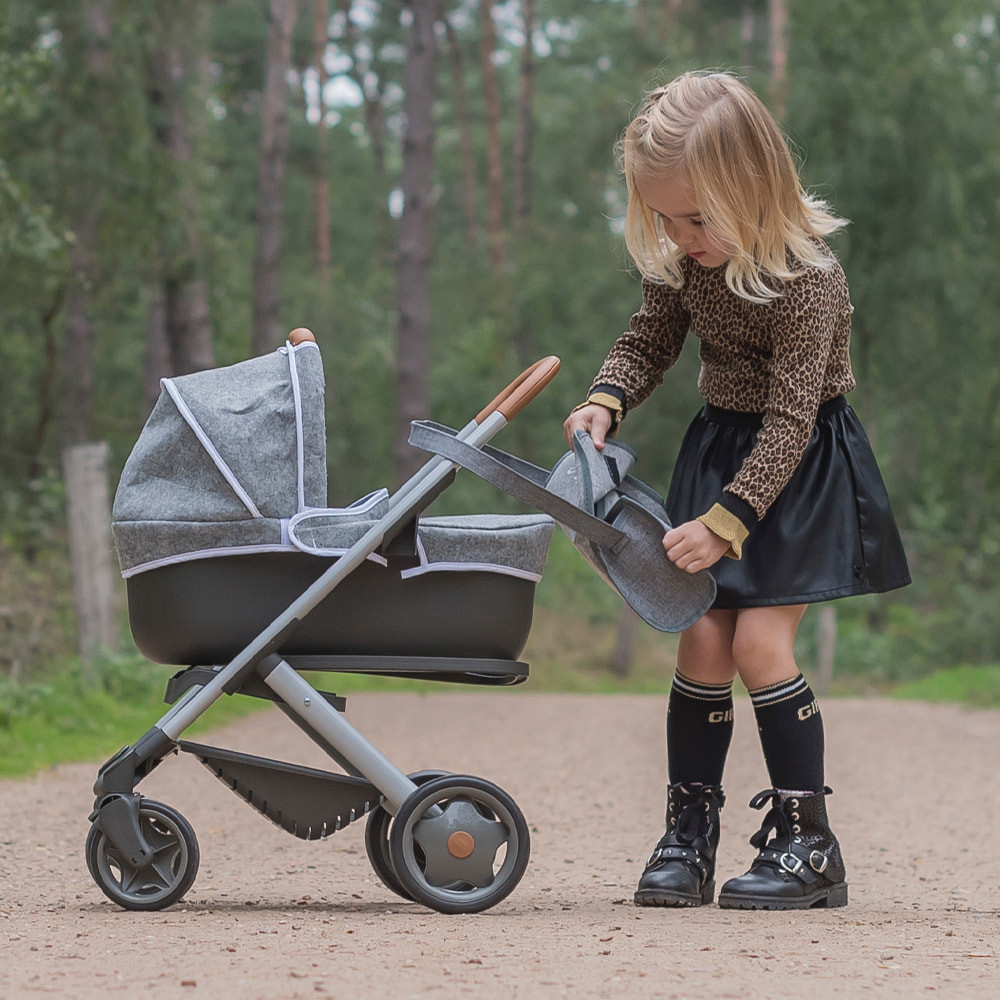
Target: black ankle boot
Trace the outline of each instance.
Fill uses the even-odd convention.
[[[826,787],[823,792],[803,796],[791,795],[783,801],[777,789],[767,789],[750,801],[751,808],[760,809],[770,802],[771,806],[760,829],[750,840],[759,851],[747,874],[726,881],[719,895],[719,907],[771,910],[844,906],[848,900],[848,891],[839,844],[829,827],[825,806],[825,795],[833,793]]]
[[[666,832],[656,846],[640,879],[634,898],[636,905],[682,906],[698,906],[713,901],[715,886],[715,856],[720,834],[719,813],[726,800],[722,789],[716,786],[675,784],[668,787]]]

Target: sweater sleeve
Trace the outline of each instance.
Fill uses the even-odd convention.
[[[750,529],[763,516],[786,485],[800,462],[814,427],[835,332],[842,324],[850,322],[851,307],[845,281],[839,269],[810,271],[786,285],[786,295],[770,305],[774,309],[772,351],[763,423],[754,446],[731,483],[725,487],[719,504],[742,520]]]
[[[692,320],[683,302],[682,291],[666,285],[643,280],[643,304],[631,318],[629,329],[617,338],[594,381],[590,392],[609,392],[622,400],[622,415],[640,404],[662,382],[665,372],[677,362]]]

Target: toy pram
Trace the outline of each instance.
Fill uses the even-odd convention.
[[[653,627],[676,632],[704,613],[715,592],[709,575],[690,576],[669,563],[660,544],[667,522],[662,498],[627,475],[635,452],[610,441],[600,456],[584,434],[550,473],[485,444],[557,374],[559,360],[547,357],[523,372],[461,431],[414,420],[409,442],[435,455],[393,495],[378,490],[341,509],[328,509],[322,363],[311,333],[296,330],[282,350],[238,365],[163,381],[163,391],[122,473],[113,511],[113,534],[128,593],[130,624],[138,649],[153,662],[193,665],[171,677],[165,699],[172,707],[150,730],[100,768],[86,849],[89,870],[104,894],[126,909],[158,910],[180,899],[195,879],[200,855],[194,831],[176,810],[136,794],[137,784],[170,753],[191,753],[252,806],[299,839],[320,839],[367,815],[365,846],[375,873],[393,892],[444,913],[477,912],[498,903],[515,888],[529,861],[529,833],[523,814],[507,792],[485,779],[437,771],[405,775],[343,718],[344,699],[312,687],[298,671],[366,673],[502,686],[524,681],[529,667],[518,660],[530,631],[535,584],[541,577],[555,517],[601,573]],[[346,772],[334,773],[181,740],[180,735],[225,693],[269,698]],[[421,517],[422,512],[450,483],[460,465],[546,514]]]
[[[382,489],[343,509],[328,509],[321,354],[308,331],[296,331],[280,351],[227,368],[163,380],[163,392],[124,468],[113,510],[113,533],[128,593],[130,623],[138,648],[149,660],[193,665],[170,678],[165,700],[172,706],[150,730],[101,766],[86,850],[89,871],[106,896],[129,910],[157,910],[176,902],[193,884],[200,859],[194,830],[176,810],[136,794],[136,785],[171,752],[191,753],[256,809],[300,839],[320,839],[367,815],[365,843],[373,868],[390,890],[442,912],[480,912],[506,897],[521,878],[529,859],[529,829],[517,804],[503,789],[481,778],[438,772],[405,775],[345,720],[343,698],[315,689],[298,671],[341,671],[496,685],[516,684],[527,677],[527,665],[518,661],[530,629],[535,585],[541,575],[554,522],[545,515],[419,517],[454,478],[457,464],[435,455],[392,496]],[[224,693],[269,698],[346,772],[329,772],[186,741],[179,736]],[[523,373],[456,436],[479,448],[555,377],[560,361],[547,357]]]

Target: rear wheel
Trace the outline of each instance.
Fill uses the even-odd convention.
[[[528,827],[519,807],[505,791],[489,781],[472,776],[448,775],[423,784],[402,803],[390,829],[389,850],[392,866],[400,882],[415,901],[443,913],[481,912],[501,901],[515,888],[526,870],[530,851]]]
[[[413,897],[400,882],[392,866],[389,850],[389,835],[393,817],[383,806],[379,805],[369,813],[365,831],[365,845],[367,854],[373,869],[383,884],[393,892],[406,900],[412,901]],[[435,779],[445,776],[447,772],[429,770],[415,773],[408,776],[418,786]]]

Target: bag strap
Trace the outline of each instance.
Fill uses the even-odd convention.
[[[409,443],[415,447],[447,458],[517,499],[552,516],[555,520],[600,545],[616,551],[628,541],[623,532],[546,489],[543,485],[549,474],[546,470],[487,445],[477,448],[458,439],[453,429],[425,420],[411,421]]]

